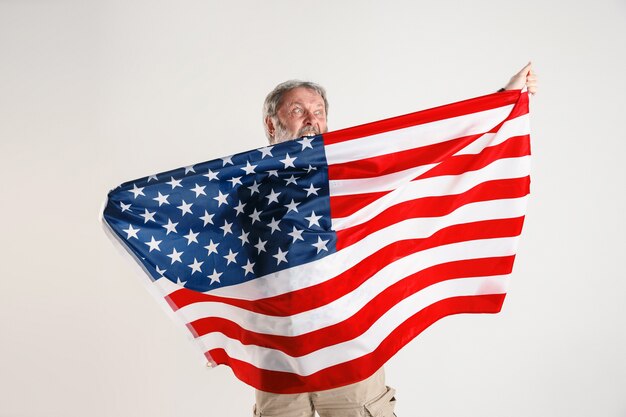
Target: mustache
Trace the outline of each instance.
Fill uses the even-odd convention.
[[[312,125],[308,125],[303,127],[299,130],[297,135],[298,137],[314,135],[318,135],[321,133],[317,127]]]

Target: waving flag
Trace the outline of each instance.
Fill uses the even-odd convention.
[[[525,90],[498,93],[309,138],[303,138],[127,182],[110,192],[104,214],[105,223],[147,271],[153,285],[192,335],[211,365],[227,364],[243,382],[265,391],[287,393],[318,391],[352,383],[369,377],[409,341],[440,318],[457,313],[495,313],[501,310],[524,218],[529,190],[529,130],[528,95]]]

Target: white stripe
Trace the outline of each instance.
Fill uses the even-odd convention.
[[[329,181],[329,189],[331,197],[359,194],[373,193],[384,191],[394,190],[426,172],[438,164],[429,164],[373,178],[361,178],[350,180],[339,180]],[[515,172],[526,169],[526,173],[520,176],[528,175],[530,163],[524,159],[530,159],[529,155],[516,158],[507,158],[496,160],[485,167],[475,171],[470,171],[454,176],[447,176],[443,175],[435,178],[447,178],[447,181],[454,177],[462,177],[466,175],[471,175],[476,176],[476,173],[484,172],[486,178],[493,170],[502,178],[513,178]],[[509,164],[514,165],[518,161],[523,161],[522,166],[509,168],[513,174],[507,176],[505,171]],[[509,161],[502,163],[499,161]],[[419,180],[426,181],[430,179]]]
[[[409,219],[392,225],[369,235],[360,241],[344,249],[321,259],[261,277],[236,285],[218,288],[206,293],[213,295],[246,300],[255,300],[274,296],[309,287],[326,281],[345,271],[380,249],[394,242],[410,239],[428,237],[440,229],[454,224],[493,219],[512,218],[524,215],[527,203],[527,196],[515,199],[506,199],[472,203],[463,206],[445,216],[435,218]],[[165,278],[155,281],[166,295],[181,288]],[[469,256],[469,250],[473,250],[484,255],[474,257],[487,256],[481,247],[469,242],[463,242],[453,245],[470,245],[465,249],[461,249],[465,256]],[[446,262],[445,257],[437,262]],[[429,253],[437,248],[422,252]]]
[[[530,156],[523,157],[500,159],[479,170],[466,172],[462,174],[431,177],[409,182],[372,202],[349,216],[341,218],[332,218],[332,229],[338,231],[361,224],[373,218],[386,209],[402,202],[413,200],[418,198],[451,195],[463,193],[484,182],[503,179],[521,178],[530,174]]]
[[[496,133],[486,133],[459,151],[454,154],[456,155],[477,154],[487,147],[497,146],[512,137],[526,135],[530,134],[530,122],[529,115],[528,113],[510,120],[507,120]]]
[[[342,343],[326,347],[300,357],[293,357],[281,351],[254,345],[244,345],[237,340],[229,338],[220,333],[210,333],[200,338],[203,347],[209,349],[224,348],[230,357],[252,364],[255,367],[269,370],[289,372],[304,376],[310,375],[322,369],[348,361],[356,359],[375,350],[378,346],[394,329],[419,311],[438,301],[457,296],[469,296],[485,294],[505,294],[506,276],[484,277],[456,279],[437,283],[403,300],[390,309],[365,332],[356,338]]]
[[[329,180],[329,190],[331,197],[339,196],[371,193],[396,189],[400,186],[407,183],[438,165],[439,164],[427,164],[388,174],[366,178],[337,180]]]
[[[414,126],[373,135],[325,146],[326,157],[329,165],[378,156],[415,148],[418,143],[420,147],[447,141],[464,136],[479,134],[487,132],[507,118],[513,108],[513,104],[502,107]]]
[[[370,177],[354,179],[334,180],[329,181],[330,196],[338,196],[369,193],[392,190],[426,172],[438,164],[427,164],[380,176],[374,175]],[[511,137],[525,135],[529,133],[528,115],[526,115],[507,122],[498,133],[489,133],[485,134],[454,154],[455,155],[461,155],[478,154],[486,148],[498,145],[505,141]]]

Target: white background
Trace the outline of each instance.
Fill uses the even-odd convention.
[[[435,324],[397,354],[386,366],[389,384],[398,389],[398,416],[509,416],[626,417],[626,222],[624,105],[626,64],[626,1],[580,1],[325,1],[88,1],[0,0],[0,417],[249,416],[254,392],[235,378],[227,367],[208,370],[197,351],[145,290],[134,268],[107,239],[99,222],[99,210],[109,189],[130,179],[265,145],[260,113],[263,98],[278,83],[290,78],[311,79],[329,89],[331,130],[490,93],[500,87],[531,58],[540,77],[540,92],[532,99],[533,155],[532,196],[509,293],[502,314],[452,316]]]

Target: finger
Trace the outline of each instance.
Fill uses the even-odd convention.
[[[529,74],[532,70],[532,64],[531,62],[527,62],[529,63],[518,72],[518,75],[525,75]]]

